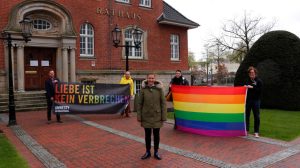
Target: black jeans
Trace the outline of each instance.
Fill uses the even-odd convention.
[[[247,100],[246,105],[246,128],[248,132],[249,130],[249,126],[251,110],[253,111],[254,119],[254,131],[255,133],[259,133],[260,121],[260,100]]]
[[[53,102],[51,99],[47,99],[47,118],[49,122],[51,119],[51,113]],[[57,113],[56,116],[57,121],[60,121],[60,114]]]
[[[146,149],[149,153],[150,152],[151,146],[151,135],[153,129],[154,141],[154,150],[156,153],[159,148],[160,136],[160,128],[144,128],[145,132],[145,137]]]

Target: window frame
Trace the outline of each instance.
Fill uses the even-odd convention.
[[[34,30],[43,31],[47,31],[51,29],[52,29],[53,25],[52,24],[49,20],[45,19],[37,18],[38,19],[34,19],[32,23],[33,25],[32,26]],[[37,25],[46,26],[46,29],[41,28],[43,29],[35,28],[35,21],[41,21],[42,23],[46,23],[46,25],[41,24],[37,23]],[[49,24],[49,28],[47,28],[47,24]]]
[[[146,79],[143,78],[137,78],[133,80],[134,82],[134,94],[139,94],[141,89],[142,89],[142,81]]]
[[[139,6],[144,7],[151,8],[152,6],[152,0],[144,0],[140,0],[139,5]],[[146,5],[146,2],[148,1],[149,5]]]
[[[121,3],[130,4],[130,0],[114,0],[117,2]]]
[[[94,41],[95,39],[94,35],[95,35],[94,31],[94,27],[89,23],[85,23],[80,26],[80,57],[82,57],[89,58],[94,57],[95,47]],[[83,50],[86,52],[82,53],[82,42],[84,46]],[[84,34],[82,34],[82,28],[84,25]],[[89,34],[89,28],[91,28],[91,34]],[[89,53],[89,49],[93,50],[91,51],[93,52]],[[90,44],[92,45],[90,49],[89,47],[89,43]],[[82,38],[84,38],[83,42],[82,39]],[[89,41],[90,40],[92,41]]]
[[[133,47],[129,47],[129,53],[128,58],[131,59],[144,59],[145,56],[144,51],[144,34],[141,39],[141,43],[140,48],[136,49],[138,48]],[[133,36],[131,31],[130,33],[130,37],[127,37],[127,33],[131,30],[132,30],[132,27],[131,27],[124,29],[124,35],[123,33],[124,41],[124,45],[128,44],[128,45],[132,46],[134,45],[134,41]],[[143,30],[139,29],[141,31],[144,33]],[[124,54],[125,52],[125,47],[124,49]],[[140,53],[140,56],[137,54]],[[128,43],[129,41],[129,45]]]
[[[171,34],[170,37],[170,57],[172,61],[176,61],[180,60],[180,40],[179,35],[175,34]],[[177,38],[176,39],[176,40],[173,39]]]

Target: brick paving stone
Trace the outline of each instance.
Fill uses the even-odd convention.
[[[145,152],[145,145],[143,144],[144,132],[137,121],[134,112],[130,118],[122,118],[118,115],[87,115],[69,116],[62,116],[63,123],[61,124],[54,121],[50,124],[46,124],[46,111],[41,111],[37,112],[31,112],[17,113],[17,120],[19,125],[36,141],[68,167],[74,168],[81,167],[87,167],[91,168],[102,167],[169,167],[214,167],[201,161],[196,159],[203,156],[214,161],[221,161],[225,163],[225,167],[237,167],[249,163],[258,161],[260,159],[285,150],[289,147],[292,148],[296,143],[284,145],[280,145],[280,143],[273,143],[259,142],[254,140],[237,137],[232,138],[208,137],[185,133],[180,131],[174,130],[172,124],[165,124],[161,131],[161,146],[160,153],[163,158],[160,162],[152,157],[148,160],[143,161],[138,158]],[[10,128],[5,127],[0,121],[0,128],[8,137],[11,142],[16,145],[18,150],[30,164],[31,167],[44,167],[17,138],[13,134]],[[294,167],[300,165],[300,153],[296,154],[268,166],[270,167]],[[187,152],[185,157],[181,154],[177,154],[168,148],[173,148],[180,152]],[[97,126],[103,126],[111,129],[116,132],[111,133]],[[135,137],[132,139],[125,137]]]
[[[77,121],[67,117],[62,117],[64,123],[60,124],[54,122],[48,125],[44,119],[44,113],[32,112],[26,112],[27,116],[20,112],[18,115],[18,121],[22,128],[27,132],[38,142],[44,146],[48,151],[54,155],[68,167],[148,167],[169,167],[171,163],[180,167],[186,167],[183,165],[194,165],[197,167],[210,167],[209,165],[187,158],[178,159],[179,156],[175,154],[161,150],[160,152],[163,158],[163,161],[156,161],[153,157],[145,161],[139,159],[144,152],[144,144],[138,143],[95,128],[82,124]]]
[[[297,154],[281,161],[270,166],[267,167],[269,168],[299,168],[300,166],[300,154]]]
[[[235,138],[213,137],[208,137],[199,135],[191,134],[179,131],[173,129],[173,125],[169,124],[165,124],[161,131],[161,143],[167,144],[178,148],[187,150],[202,154],[216,159],[224,161],[231,164],[244,164],[251,161],[254,161],[271,153],[274,153],[284,149],[284,147],[243,139],[245,138],[233,137]],[[136,119],[134,116],[130,118],[122,118],[105,116],[93,115],[79,115],[87,120],[92,121],[120,130],[127,132],[140,137],[144,136],[143,130],[136,121]]]

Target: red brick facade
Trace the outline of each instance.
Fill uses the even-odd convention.
[[[140,0],[130,0],[129,4],[117,2],[114,0],[57,0],[50,3],[58,6],[63,11],[70,15],[72,26],[76,35],[75,53],[76,67],[76,81],[80,81],[81,77],[81,72],[96,72],[101,74],[101,71],[118,71],[122,72],[125,68],[124,48],[115,48],[112,43],[111,32],[117,23],[122,30],[129,26],[136,25],[146,33],[147,37],[144,42],[147,49],[147,58],[141,59],[128,59],[131,73],[140,72],[155,71],[159,73],[173,73],[175,69],[180,69],[184,72],[188,72],[188,53],[187,34],[188,28],[186,27],[163,24],[159,24],[157,20],[163,13],[163,0],[152,0],[152,4],[150,8],[139,6]],[[90,23],[94,29],[94,57],[89,59],[80,57],[80,35],[79,37],[80,26],[85,23]],[[13,10],[18,10],[18,5],[28,1],[32,4],[47,3],[45,0],[30,0],[26,1],[18,0],[2,0],[0,3],[0,30],[5,30],[9,22],[10,15],[14,13]],[[173,62],[170,57],[171,52],[170,45],[170,38],[171,34],[175,34],[179,36],[179,46],[180,50],[179,60]],[[6,71],[5,54],[4,45],[0,45],[0,72],[0,76],[6,76]],[[40,9],[42,13],[46,15],[56,8],[45,11]],[[38,38],[39,36],[33,33],[33,38]],[[25,44],[25,49],[31,45]],[[23,11],[27,15],[31,15]]]

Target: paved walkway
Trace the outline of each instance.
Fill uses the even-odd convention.
[[[160,153],[163,158],[160,162],[152,157],[143,161],[138,158],[145,153],[144,136],[143,130],[139,125],[134,114],[129,118],[122,118],[118,115],[66,115],[62,116],[63,123],[56,123],[46,124],[46,111],[39,111],[35,112],[29,112],[17,113],[18,126],[6,127],[8,119],[7,114],[0,114],[0,128],[4,133],[33,168],[45,167],[62,168],[67,167],[71,168],[122,167],[134,167],[138,168],[143,167],[185,167],[189,168],[194,167],[270,167],[274,168],[289,167],[293,168],[300,167],[300,141],[299,139],[289,143],[265,138],[243,137],[226,138],[218,137],[208,137],[185,133],[180,131],[174,130],[172,122],[166,122],[164,126],[161,130],[161,136]]]

